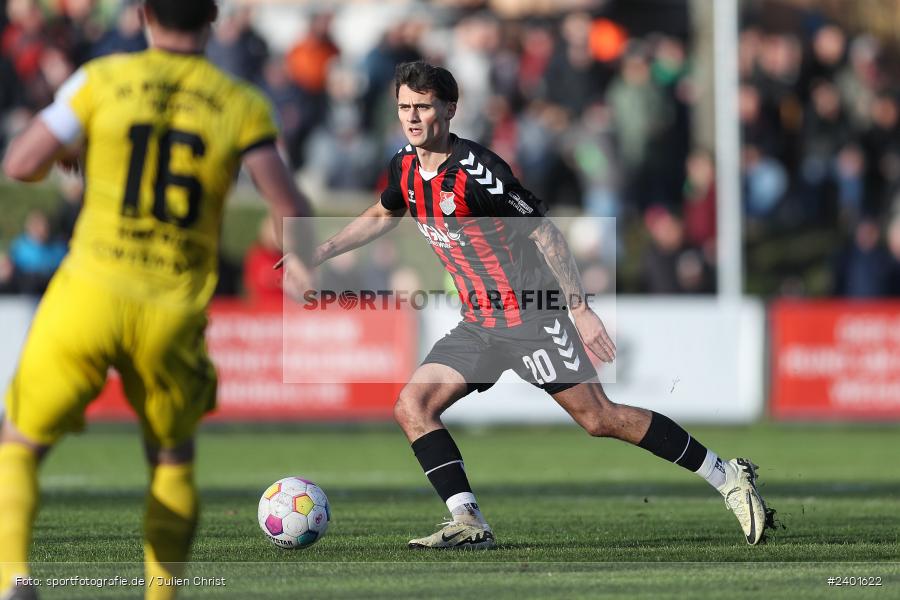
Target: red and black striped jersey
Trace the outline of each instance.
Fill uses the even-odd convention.
[[[546,211],[545,204],[522,186],[502,159],[489,150],[471,141],[451,135],[452,153],[433,176],[423,177],[415,149],[407,144],[391,161],[388,185],[381,196],[382,205],[391,210],[408,209],[418,228],[452,277],[462,301],[463,320],[489,328],[515,327],[538,312],[537,295],[550,293],[562,298],[558,284],[534,242],[528,237],[539,224]]]

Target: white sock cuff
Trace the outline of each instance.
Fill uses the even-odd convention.
[[[701,465],[697,470],[696,473],[707,480],[712,473],[718,459],[717,454],[708,449],[706,455]]]
[[[448,509],[452,514],[455,509],[465,504],[477,504],[475,496],[472,492],[461,492],[452,496],[446,500],[446,505]]]
[[[713,452],[708,449],[705,459],[696,473],[705,479],[710,485],[719,491],[726,484],[727,478],[725,470],[728,466]],[[721,464],[721,468],[716,467]]]

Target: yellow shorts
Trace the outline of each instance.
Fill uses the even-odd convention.
[[[115,367],[121,375],[128,400],[140,419],[146,440],[155,446],[171,448],[191,438],[202,416],[215,407],[217,380],[215,370],[207,354],[204,333],[208,320],[204,312],[126,296],[63,266],[53,279],[35,315],[16,373],[6,394],[6,413],[12,424],[27,438],[41,444],[53,444],[65,433],[84,429],[84,411],[104,387],[109,367]]]

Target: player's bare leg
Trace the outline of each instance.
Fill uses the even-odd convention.
[[[461,453],[440,419],[443,412],[468,392],[468,386],[462,375],[455,370],[442,364],[429,363],[419,367],[398,397],[394,410],[395,419],[406,435],[426,475],[451,512],[452,520],[444,525],[441,530],[427,537],[411,540],[408,545],[412,548],[461,548],[478,549],[489,548],[494,545],[493,535],[481,513],[464,471]]]
[[[30,575],[28,559],[34,520],[37,513],[39,495],[37,469],[50,447],[30,440],[15,428],[8,420],[4,420],[0,432],[0,541],[0,578],[0,597],[4,600],[28,600],[37,598],[35,588],[25,582]]]
[[[445,429],[439,416],[467,393],[467,384],[462,375],[447,365],[429,363],[421,366],[416,370],[400,394],[394,408],[394,418],[411,443],[422,436],[437,429]]]
[[[635,407],[613,403],[606,395],[601,384],[595,379],[554,394],[554,398],[591,436],[615,438],[641,447],[662,458],[698,474],[713,486],[725,499],[726,506],[733,512],[739,521],[749,544],[756,544],[763,540],[767,528],[772,526],[774,511],[767,508],[756,487],[756,466],[746,459],[740,458],[724,461],[701,444],[670,419],[659,413]]]
[[[151,470],[151,477],[145,519],[145,565],[147,584],[145,598],[155,600],[174,598],[178,587],[171,582],[172,577],[182,577],[189,554],[198,516],[198,500],[193,474],[194,440],[189,440],[173,448],[161,448],[150,442],[145,443],[146,456]]]
[[[637,445],[643,439],[651,423],[652,413],[643,409],[611,402],[599,382],[592,381],[583,383],[554,394],[554,399],[568,412],[571,417],[591,435],[597,437],[610,437]]]

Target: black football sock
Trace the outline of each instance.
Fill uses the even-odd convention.
[[[474,518],[479,522],[484,522],[465,472],[461,453],[449,433],[446,429],[439,429],[428,433],[415,440],[411,446],[423,470],[434,488],[454,517],[467,515]]]
[[[707,480],[717,490],[725,484],[725,465],[719,457],[694,438],[679,425],[664,415],[652,411],[651,422],[645,435],[638,445],[656,455],[695,473]]]

